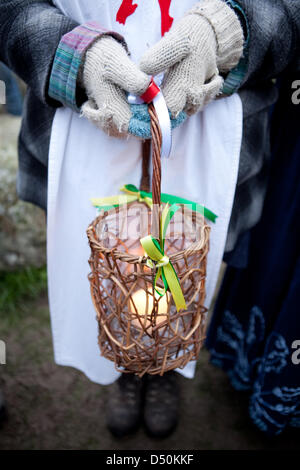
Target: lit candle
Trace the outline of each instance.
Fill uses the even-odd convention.
[[[138,256],[145,256],[145,252],[141,244],[140,243],[136,245],[135,246],[130,248],[130,254]]]
[[[136,256],[142,257],[146,256],[145,250],[143,248],[141,244],[139,244],[132,247],[131,246],[129,253]],[[128,266],[126,271],[127,273],[131,273],[133,270],[133,265],[132,265],[128,263]],[[151,268],[150,268],[146,265],[144,265],[143,268],[144,271],[149,273],[151,272]]]
[[[128,253],[131,255],[134,255],[139,257],[143,257],[145,256],[145,252],[141,244],[139,243],[130,248]],[[125,269],[125,273],[126,275],[130,275],[134,270],[134,265],[130,263],[127,263],[127,265]],[[146,266],[144,266],[144,270],[147,271],[152,271]]]
[[[133,294],[130,300],[129,305],[129,311],[133,313],[137,313],[140,317],[140,321],[136,318],[132,319],[132,324],[136,327],[141,328],[141,324],[146,328],[151,325],[149,318],[153,309],[153,296],[148,294],[142,289],[140,289]],[[156,292],[154,297],[158,300],[156,319],[156,325],[158,325],[165,321],[168,317],[168,305],[170,301],[170,294],[167,292],[164,296],[160,297]],[[153,329],[151,327],[147,330],[150,335]]]

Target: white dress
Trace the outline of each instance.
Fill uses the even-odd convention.
[[[119,376],[111,362],[100,356],[97,341],[97,325],[95,312],[92,304],[87,276],[89,272],[88,259],[90,254],[86,234],[86,228],[96,215],[89,199],[118,194],[121,186],[130,183],[139,185],[141,174],[141,142],[133,136],[126,140],[109,137],[68,108],[59,108],[53,122],[49,156],[48,189],[48,271],[49,296],[55,359],[57,364],[71,366],[83,371],[92,381],[102,384],[109,384]],[[173,145],[170,158],[162,161],[162,191],[189,199],[203,204],[218,215],[217,223],[212,226],[210,251],[208,257],[206,306],[209,307],[214,291],[223,255],[236,184],[242,135],[242,106],[240,97],[236,94],[209,104],[204,111],[193,116],[173,132]],[[134,0],[138,6],[133,14],[127,18],[125,25],[116,22],[116,15],[122,2],[118,0],[54,0],[63,13],[80,23],[95,20],[108,29],[118,32],[125,37],[133,60],[138,61],[144,50],[161,38],[161,13],[158,0]],[[172,0],[170,14],[175,20],[194,4],[194,0]],[[191,379],[194,375],[195,362],[191,362],[180,372]]]

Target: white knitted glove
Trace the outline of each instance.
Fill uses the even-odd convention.
[[[199,2],[180,19],[164,37],[144,54],[140,63],[141,70],[148,74],[154,75],[165,72],[162,90],[168,107],[173,118],[183,111],[190,115],[200,110],[209,102],[215,98],[222,88],[223,78],[219,75],[219,71],[224,73],[236,66],[242,54],[243,48],[243,30],[238,18],[234,11],[222,0],[204,0]]]
[[[111,36],[103,36],[94,43],[87,52],[81,76],[81,81],[85,89],[89,99],[82,107],[82,115],[110,135],[119,137],[127,134],[130,120],[132,115],[125,91],[138,95],[143,94],[149,86],[150,78],[137,67],[130,59],[124,46]]]

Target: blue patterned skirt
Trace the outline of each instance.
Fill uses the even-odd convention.
[[[261,430],[273,435],[278,434],[287,426],[300,426],[300,135],[299,131],[300,119],[300,105],[292,104],[291,97],[292,92],[291,81],[286,81],[281,85],[280,97],[272,116],[272,158],[270,164],[270,178],[262,218],[258,225],[244,236],[249,240],[248,257],[248,266],[244,269],[228,266],[209,329],[206,344],[211,354],[211,361],[226,371],[234,387],[239,390],[246,390],[250,391],[249,412],[252,420]]]

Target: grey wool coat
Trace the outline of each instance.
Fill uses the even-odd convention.
[[[244,124],[238,181],[226,246],[227,253],[233,250],[240,234],[255,225],[260,218],[265,192],[268,172],[269,144],[269,110],[277,98],[277,90],[272,79],[279,77],[289,68],[299,69],[300,19],[300,0],[237,0],[236,2],[243,10],[249,23],[249,40],[246,71],[238,91],[243,102]],[[17,189],[20,198],[38,205],[45,209],[47,201],[47,169],[51,127],[55,111],[61,104],[51,99],[47,92],[50,73],[56,50],[62,36],[76,27],[77,23],[63,15],[49,0],[0,0],[0,59],[25,81],[28,86],[19,141],[19,167]]]

